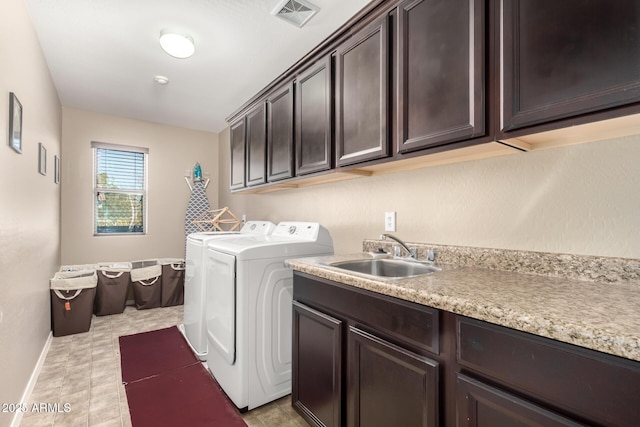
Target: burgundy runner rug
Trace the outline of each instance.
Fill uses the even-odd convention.
[[[190,349],[186,341],[176,326],[168,328],[119,337],[123,383],[127,383],[156,375],[163,372],[200,363]]]
[[[231,403],[215,380],[193,354],[181,333],[174,327],[151,332],[120,337],[122,372],[133,427],[183,427],[247,427],[236,407]]]

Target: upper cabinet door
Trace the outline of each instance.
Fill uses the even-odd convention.
[[[485,134],[485,6],[483,0],[407,0],[400,5],[398,11],[398,62],[397,67],[398,89],[397,94],[398,152],[404,152],[447,144]]]
[[[294,161],[293,154],[293,83],[290,83],[273,93],[267,100],[267,124],[268,122],[267,148],[268,152],[267,159],[268,181],[275,181],[292,177]]]
[[[355,35],[336,50],[336,165],[342,166],[388,156],[389,152],[388,124],[389,62],[388,47],[389,43],[387,17],[384,17]]]
[[[245,118],[243,117],[230,126],[230,153],[231,157],[230,168],[230,188],[231,190],[244,188],[246,185],[245,180],[246,176],[245,171]]]
[[[266,119],[265,104],[261,103],[246,115],[246,139],[247,155],[246,166],[247,170],[246,177],[246,182],[247,186],[262,184],[266,182]]]
[[[296,92],[296,136],[295,141],[296,163],[296,174],[301,175],[331,169],[331,76],[330,61],[328,57],[315,64],[309,69],[298,75],[295,88]]]
[[[636,0],[561,0],[502,0],[500,15],[502,19],[501,43],[502,71],[502,112],[501,129],[507,131],[640,101],[640,3]]]

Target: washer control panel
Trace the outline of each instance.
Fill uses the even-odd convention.
[[[318,223],[304,222],[280,222],[276,227],[272,235],[273,236],[293,238],[297,240],[316,240],[320,226]]]

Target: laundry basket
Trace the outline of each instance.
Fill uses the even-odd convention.
[[[184,304],[184,292],[185,264],[184,259],[167,258],[157,260],[162,267],[161,285],[162,289],[161,302],[162,307],[174,306]]]
[[[131,277],[131,281],[134,295],[135,305],[138,310],[160,307],[161,303],[162,284],[161,281],[162,267],[156,260],[152,260],[157,264],[153,265],[147,265],[152,261],[142,261],[132,262]]]
[[[96,270],[79,270],[81,271],[57,272],[50,281],[51,305],[53,337],[56,337],[85,332],[90,330],[97,280]]]
[[[130,274],[132,267],[130,262],[119,262],[117,263],[100,263],[96,264],[97,276],[97,281],[96,294],[94,306],[94,313],[99,316],[117,314],[122,313],[125,309],[130,280]]]

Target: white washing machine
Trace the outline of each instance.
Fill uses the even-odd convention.
[[[291,390],[292,356],[292,310],[293,276],[292,270],[284,265],[285,259],[333,254],[333,243],[329,232],[317,223],[299,222],[280,222],[269,236],[251,236],[231,240],[209,241],[206,258],[207,301],[206,314],[207,339],[209,351],[207,359],[208,368],[229,397],[238,408],[249,410],[289,394]]]
[[[193,233],[187,236],[185,279],[184,286],[183,324],[179,328],[194,352],[201,361],[206,361],[207,349],[205,318],[205,283],[203,263],[205,258],[207,241],[244,237],[251,235],[269,235],[275,228],[275,224],[267,221],[247,221],[240,231],[229,232],[225,231]]]

